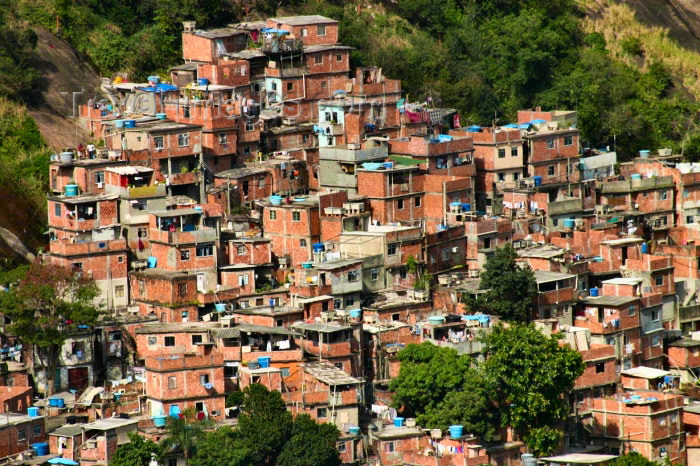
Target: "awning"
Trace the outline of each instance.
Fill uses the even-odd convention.
[[[391,155],[389,159],[399,164],[404,165],[419,165],[427,162],[426,161],[412,158],[410,157],[405,156]]]

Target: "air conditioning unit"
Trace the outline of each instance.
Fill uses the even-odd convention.
[[[458,253],[460,252],[460,248],[458,247],[452,247],[451,251],[453,252],[451,253]]]

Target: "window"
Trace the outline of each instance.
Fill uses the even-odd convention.
[[[358,281],[359,277],[359,275],[358,271],[354,270],[352,270],[348,272],[348,282],[353,282]]]
[[[153,336],[149,336],[148,339],[148,344],[149,346],[153,346],[157,345],[157,338]]]
[[[196,256],[199,257],[204,257],[213,256],[213,244],[211,244],[207,245],[197,246],[196,251]]]
[[[165,336],[164,339],[164,346],[167,347],[171,347],[175,346],[175,337],[173,336]]]
[[[163,150],[164,148],[164,137],[162,136],[158,136],[154,137],[154,144],[155,150]]]
[[[513,181],[515,181],[519,180],[520,176],[520,173],[516,172],[514,172],[512,176]]]
[[[188,133],[178,134],[178,144],[180,147],[184,147],[189,146],[190,141],[189,140],[189,135]]]
[[[326,418],[327,416],[327,408],[323,407],[325,408],[317,408],[316,412],[317,418]]]
[[[308,35],[308,30],[307,28],[303,28],[301,32],[302,37],[307,37]]]
[[[303,134],[302,137],[302,143],[307,143],[309,141],[310,135],[308,134]]]
[[[660,418],[659,416],[659,426],[665,426],[666,424],[666,420],[665,416],[661,416]]]
[[[661,191],[660,194],[660,200],[666,200],[668,196],[668,191]]]
[[[119,298],[123,298],[125,294],[125,289],[124,285],[117,285],[116,287],[115,285],[114,291],[115,297]]]
[[[95,172],[95,183],[98,184],[104,183],[104,171],[97,171],[99,172]]]
[[[355,300],[354,296],[346,296],[344,300],[344,303],[345,307],[349,307],[354,305],[355,301]]]
[[[254,130],[254,123],[251,121],[246,121],[246,126],[245,128],[246,132],[253,132]]]
[[[601,362],[596,364],[596,373],[601,373],[605,372],[605,363],[603,362]]]
[[[321,65],[323,62],[323,55],[321,54],[316,54],[314,57],[314,64],[317,65]]]
[[[202,335],[192,335],[192,345],[195,345],[199,343],[202,343],[203,340]]]
[[[553,138],[549,138],[548,140],[547,138],[547,149],[554,149],[555,147],[555,141]]]
[[[403,280],[405,280],[407,277],[407,269],[405,268],[401,268],[399,272],[399,278]]]
[[[443,261],[447,261],[448,260],[450,256],[450,252],[449,248],[443,248],[441,252],[442,259]]]
[[[379,269],[377,268],[372,268],[370,272],[370,276],[372,281],[377,281],[379,276]]]
[[[71,264],[71,269],[72,267],[73,271],[80,271],[83,269],[83,265],[82,262],[76,262]]]
[[[346,451],[346,442],[338,443],[336,447],[339,453],[345,453]]]
[[[690,196],[688,195],[690,195],[688,190],[686,189],[684,189],[683,192],[683,197],[686,198]]]
[[[511,150],[511,156],[513,157],[517,157],[518,155],[518,148],[516,147],[512,147]]]
[[[218,134],[218,139],[220,144],[224,144],[227,143],[227,134],[224,132],[222,132]]]
[[[501,182],[505,181],[505,173],[498,173],[497,176],[498,181]]]
[[[398,201],[397,199],[397,209],[400,210],[404,209],[404,201],[403,199],[399,199]]]
[[[506,150],[505,148],[501,148],[499,149],[498,150],[498,158],[505,158],[506,154]]]
[[[55,203],[54,206],[54,214],[56,217],[60,217],[61,215],[61,204],[57,203]]]
[[[190,251],[189,249],[185,249],[180,251],[181,260],[189,260],[190,258]]]
[[[178,295],[179,297],[183,297],[186,296],[187,292],[187,283],[178,283]]]
[[[658,335],[652,336],[651,343],[653,347],[657,347],[660,346],[660,336]]]
[[[26,440],[26,429],[24,428],[20,428],[22,429],[18,429],[18,441],[21,442]]]
[[[83,342],[73,342],[72,345],[72,354],[75,355],[82,354],[84,349],[84,345]]]
[[[392,243],[387,246],[388,251],[388,255],[396,255],[397,253],[397,243]]]
[[[200,377],[200,384],[203,385],[208,384],[209,382],[209,375],[207,374],[201,374]]]
[[[269,219],[272,220],[276,220],[276,210],[271,209],[269,212]]]
[[[634,316],[636,312],[636,309],[634,305],[632,305],[628,307],[628,315],[630,316]]]
[[[249,277],[248,274],[239,274],[238,277],[238,282],[239,286],[243,286],[248,285],[249,281]]]
[[[38,424],[33,426],[33,435],[34,437],[41,436],[42,434],[42,429],[40,424]]]
[[[296,222],[300,222],[301,218],[300,211],[293,211],[292,214],[292,221]]]
[[[547,167],[548,172],[548,176],[554,176],[555,174],[555,166],[553,165],[551,165]]]
[[[336,61],[341,62],[343,59],[343,55],[341,54],[337,54],[336,57]]]
[[[664,279],[663,275],[659,275],[655,276],[655,282],[656,286],[663,286],[664,280]]]
[[[175,376],[169,376],[168,379],[168,389],[173,389],[177,388],[177,380]]]
[[[340,309],[343,307],[342,304],[342,300],[338,298],[335,298],[333,302],[334,309]]]
[[[438,169],[442,169],[447,168],[447,159],[444,157],[437,157],[436,160],[436,168]]]
[[[328,85],[327,81],[322,81],[321,83],[321,87],[322,89],[326,89]]]
[[[294,88],[294,83],[292,82],[288,82],[287,81],[286,86],[287,91],[292,91]]]
[[[317,35],[320,36],[325,36],[326,34],[326,26],[324,25],[321,25],[317,26]]]
[[[281,371],[281,376],[284,378],[286,378],[290,376],[290,370],[288,367],[284,367],[280,369]]]
[[[237,247],[237,251],[236,251],[238,256],[245,255],[247,254],[247,250],[245,245],[238,245]]]
[[[334,366],[338,369],[343,370],[343,363],[341,362],[337,362],[333,364],[335,365]]]
[[[693,215],[689,215],[687,216],[686,217],[686,224],[690,224],[694,223],[694,217]]]
[[[190,107],[188,106],[184,106],[183,109],[183,117],[186,118],[190,118]]]
[[[307,245],[306,239],[300,239],[300,247],[306,247]]]
[[[421,198],[419,197],[415,197],[414,199],[414,203],[415,207],[420,207],[421,205]]]
[[[660,314],[658,310],[654,310],[650,312],[651,317],[651,321],[654,322],[658,322],[660,319]]]
[[[395,451],[395,442],[391,441],[393,442],[389,442],[385,443],[384,448],[385,453],[394,453]]]
[[[568,136],[564,136],[564,144],[565,146],[569,146],[573,145],[573,136],[571,135],[566,135]]]

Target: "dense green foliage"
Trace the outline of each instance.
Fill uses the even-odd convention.
[[[128,434],[130,442],[119,446],[109,461],[111,466],[146,466],[150,463],[153,453],[158,459],[160,450],[158,444],[142,436],[135,432],[131,432]]]
[[[652,461],[637,452],[632,452],[621,456],[612,462],[610,466],[661,466],[658,462]]]
[[[335,426],[327,423],[319,424],[305,414],[292,417],[278,391],[270,391],[261,384],[253,384],[244,389],[242,399],[236,401],[241,407],[238,426],[235,430],[227,428],[205,433],[197,439],[194,455],[191,460],[192,466],[245,465],[312,465],[334,466],[342,464],[335,445],[340,433]]]
[[[534,304],[534,300],[537,295],[537,286],[533,271],[528,267],[520,267],[516,261],[517,254],[510,243],[496,250],[493,256],[489,257],[480,276],[480,289],[487,290],[484,294],[478,294],[475,298],[467,297],[465,302],[472,310],[486,313],[499,315],[503,320],[515,322],[528,322]]]
[[[566,415],[566,403],[563,395],[572,389],[575,380],[583,371],[584,367],[580,354],[567,346],[560,346],[557,338],[545,336],[532,325],[514,325],[508,328],[497,326],[491,333],[480,337],[485,346],[486,361],[475,366],[468,356],[458,354],[456,350],[424,343],[420,345],[409,345],[398,353],[401,366],[399,376],[390,382],[389,389],[395,392],[394,405],[406,416],[415,416],[419,424],[425,427],[447,429],[449,425],[460,424],[468,431],[489,441],[501,426],[512,426],[530,449],[538,455],[552,453],[563,436],[557,425]]]

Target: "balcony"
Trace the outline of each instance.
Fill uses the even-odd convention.
[[[647,334],[658,331],[663,329],[663,323],[660,318],[658,321],[644,320],[642,323],[642,330],[644,334]]]
[[[151,228],[149,233],[151,241],[166,243],[175,245],[182,244],[188,244],[212,242],[216,241],[218,237],[218,233],[216,229],[210,228],[204,228],[192,231],[177,231],[173,232],[160,230]]]
[[[195,172],[177,173],[169,175],[170,184],[175,185],[180,185],[198,183],[202,181],[202,174],[199,170]]]
[[[429,342],[437,346],[452,348],[456,350],[460,354],[477,354],[481,353],[484,347],[483,343],[474,340],[457,343],[453,343],[446,341],[428,339]]]
[[[146,198],[165,197],[166,193],[166,185],[164,184],[146,186],[130,187],[122,187],[109,184],[105,186],[105,192],[112,194],[117,194],[124,199],[139,199]]]
[[[283,39],[278,36],[264,39],[263,43],[260,49],[264,52],[275,53],[279,53],[283,52],[286,53],[299,52],[303,51],[303,41],[300,39]]]
[[[680,322],[690,322],[700,320],[700,305],[693,305],[689,306],[680,307],[679,310]]]
[[[560,215],[570,213],[582,212],[583,207],[581,198],[569,198],[571,199],[566,199],[549,202],[547,205],[548,215]]]
[[[63,256],[85,255],[109,252],[124,251],[127,249],[126,240],[121,239],[117,240],[94,241],[81,243],[71,243],[67,240],[63,239],[50,242],[50,253]]]
[[[318,125],[322,130],[324,135],[339,136],[344,134],[344,124],[337,124],[325,122]]]
[[[593,334],[609,334],[619,332],[621,328],[619,324],[615,325],[613,318],[610,322],[602,323],[584,316],[576,316],[574,323],[575,326],[589,329]]]
[[[673,177],[667,176],[669,177],[658,177],[637,179],[633,179],[622,181],[606,182],[602,184],[602,194],[615,193],[624,193],[668,188],[672,188],[674,185]]]
[[[315,356],[332,357],[338,357],[347,356],[359,350],[359,346],[356,340],[354,338],[349,341],[332,343],[319,343],[315,341],[304,340],[302,343],[302,347],[306,352]]]
[[[271,68],[269,67],[265,68],[265,73],[266,77],[280,78],[301,76],[309,73],[309,68],[305,66],[301,66],[299,67]]]

